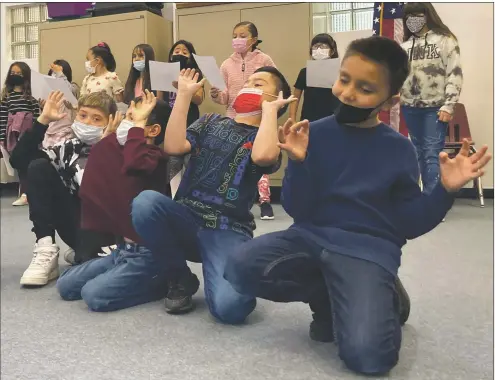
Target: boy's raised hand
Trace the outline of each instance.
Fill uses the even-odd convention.
[[[178,93],[190,95],[191,97],[204,85],[205,78],[198,82],[199,77],[199,73],[194,70],[196,69],[189,69],[185,70],[183,69],[180,73],[178,81]]]
[[[287,152],[290,159],[296,161],[303,161],[306,157],[309,140],[309,121],[305,120],[295,123],[289,118],[285,123],[283,127],[279,127],[278,133],[279,139],[278,147]]]
[[[448,154],[444,152],[440,153],[440,176],[442,184],[448,192],[455,192],[460,190],[464,185],[473,180],[484,175],[484,171],[483,169],[491,159],[491,154],[487,153],[488,148],[485,144],[476,154],[469,156],[469,152],[470,144],[468,140],[464,138],[461,150],[453,159],[449,159]]]
[[[151,92],[145,89],[145,93],[142,97],[142,100],[138,109],[133,100],[130,106],[128,112],[130,111],[131,120],[132,120],[135,126],[143,128],[145,127],[149,116],[153,110],[156,105],[156,99],[155,95]]]
[[[104,130],[104,132],[102,136],[102,139],[108,136],[113,133],[115,133],[120,124],[123,119],[123,115],[120,111],[116,111],[115,116],[114,115],[110,115],[109,117],[109,121],[107,126]]]
[[[293,95],[291,95],[286,99],[283,98],[283,93],[281,90],[276,100],[272,101],[263,101],[262,106],[262,110],[267,110],[271,108],[273,108],[277,111],[282,108],[286,105],[291,103],[297,100]]]
[[[57,121],[61,119],[67,115],[67,113],[60,113],[60,109],[63,103],[63,93],[60,91],[52,91],[49,95],[44,104],[42,112],[38,119],[39,124],[47,125],[52,122]]]

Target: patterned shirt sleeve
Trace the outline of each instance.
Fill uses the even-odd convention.
[[[0,141],[4,141],[6,139],[6,135],[8,116],[8,103],[7,105],[8,100],[9,99],[5,98],[1,100],[0,105]]]
[[[460,50],[457,42],[454,38],[450,37],[446,40],[445,48],[442,52],[442,59],[446,68],[445,104],[439,110],[447,112],[452,115],[454,112],[454,107],[459,99],[463,82],[463,74],[460,59]]]
[[[121,82],[116,73],[112,73],[110,76],[109,83],[112,90],[112,93],[113,95],[117,95],[123,92],[124,90],[123,86]]]
[[[210,122],[213,117],[214,116],[210,114],[206,114],[192,124],[187,128],[186,134],[186,138],[191,145],[191,150],[192,152],[201,147],[200,138],[201,130]]]

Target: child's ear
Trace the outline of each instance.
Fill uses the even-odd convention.
[[[386,111],[388,111],[397,104],[399,103],[400,99],[400,95],[398,94],[393,96],[382,106],[381,110]]]
[[[153,138],[157,137],[160,133],[161,131],[161,127],[159,124],[155,124],[153,125],[148,127],[148,137]]]

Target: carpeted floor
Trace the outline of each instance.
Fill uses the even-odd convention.
[[[165,313],[162,303],[158,302],[118,312],[103,314],[88,312],[83,302],[64,302],[60,300],[52,284],[40,289],[21,289],[19,285],[20,276],[30,262],[33,240],[26,208],[10,207],[13,197],[2,197],[1,203],[1,380],[155,380],[170,379],[191,380],[356,379],[360,377],[347,371],[340,362],[335,345],[312,342],[308,336],[309,308],[302,304],[277,304],[262,300],[244,327],[223,326],[213,321],[205,307],[202,290],[195,298],[198,310],[186,316],[171,316]],[[402,380],[480,380],[493,379],[493,202],[489,199],[486,209],[480,209],[476,201],[459,200],[445,222],[431,233],[408,244],[405,249],[400,274],[412,300],[412,312],[403,332],[403,345],[399,364],[387,378]],[[280,206],[275,206],[276,221],[258,221],[258,234],[283,229],[291,222]],[[194,265],[193,269],[199,276],[201,267]]]

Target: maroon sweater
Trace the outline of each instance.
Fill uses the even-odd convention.
[[[161,149],[154,145],[147,144],[144,136],[143,129],[135,127],[129,130],[127,142],[122,147],[118,142],[115,134],[111,134],[92,147],[91,153],[86,164],[79,193],[81,201],[81,228],[89,230],[114,234],[119,237],[125,237],[138,243],[142,242],[132,226],[131,213],[131,202],[142,190],[154,190],[170,196],[170,189],[167,176],[167,157]]]

